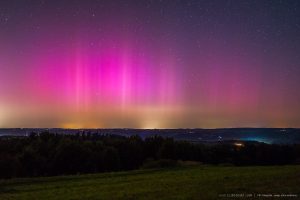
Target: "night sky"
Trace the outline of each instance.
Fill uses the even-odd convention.
[[[187,128],[250,127],[300,127],[300,0],[294,0],[166,0],[19,0],[0,0],[0,127],[51,127],[74,128]]]

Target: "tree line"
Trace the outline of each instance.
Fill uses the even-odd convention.
[[[79,133],[75,135],[51,134],[53,133],[46,132],[39,134],[33,133],[26,137],[4,137],[0,138],[0,178],[25,177],[48,176],[89,173],[93,173],[114,171],[138,169],[144,166],[160,167],[164,165],[168,166],[178,160],[187,161],[195,161],[207,164],[255,165],[275,165],[296,164],[300,163],[300,145],[272,145],[261,143],[246,142],[241,146],[237,146],[232,143],[206,144],[197,144],[184,141],[176,141],[171,138],[166,138],[159,136],[153,136],[143,139],[138,136],[133,136],[127,137],[115,135],[109,135],[85,133]],[[166,162],[158,162],[162,160]]]

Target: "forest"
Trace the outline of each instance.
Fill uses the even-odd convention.
[[[124,171],[145,168],[154,168],[175,167],[179,161],[194,161],[201,164],[216,165],[248,166],[255,165],[275,165],[300,164],[300,145],[276,145],[254,142],[243,142],[242,145],[237,145],[233,142],[209,144],[194,143],[183,141],[175,141],[175,139],[158,136],[153,136],[143,139],[138,136],[131,136],[127,137],[108,134],[92,134],[88,132],[84,132],[73,135],[55,134],[47,132],[39,133],[32,133],[27,137],[4,137],[0,138],[0,178],[30,177],[51,176],[75,174],[83,174],[116,171]]]

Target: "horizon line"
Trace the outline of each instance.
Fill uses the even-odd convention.
[[[2,129],[59,129],[78,130],[99,130],[104,129],[102,130],[109,129],[122,129],[141,130],[169,130],[188,129],[202,129],[207,130],[226,129],[300,129],[300,127],[228,127],[210,128],[201,128],[197,127],[191,128],[184,127],[180,128],[132,128],[126,127],[120,128],[113,128],[115,127],[107,128],[72,128],[54,127],[51,128],[47,127],[6,127],[0,127],[0,131]]]

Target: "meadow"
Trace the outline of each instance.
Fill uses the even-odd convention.
[[[179,167],[164,169],[150,169],[121,172],[115,172],[84,175],[61,176],[53,177],[10,179],[0,181],[0,200],[48,200],[52,199],[61,200],[97,200],[105,199],[109,200],[114,199],[199,199],[203,200],[208,199],[226,199],[230,198],[234,199],[239,198],[243,195],[249,199],[250,196],[256,195],[256,199],[265,199],[257,195],[287,195],[292,194],[294,199],[300,199],[300,166],[295,165],[285,166],[256,166],[246,167],[197,165],[193,166]]]

